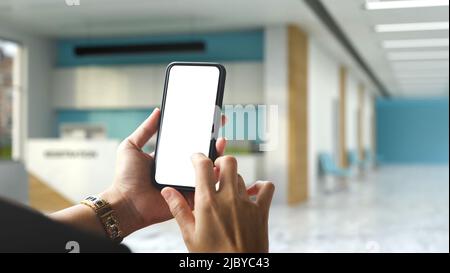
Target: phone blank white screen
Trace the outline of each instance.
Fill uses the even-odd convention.
[[[155,178],[158,183],[162,184],[195,187],[195,175],[191,160],[192,153],[202,153],[208,156],[209,152],[212,128],[214,121],[214,113],[220,73],[218,68],[214,66],[203,66],[175,65],[170,69],[163,116],[161,121],[162,125],[159,135],[156,160],[156,167]]]

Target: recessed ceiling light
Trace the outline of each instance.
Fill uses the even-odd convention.
[[[441,78],[443,79],[419,79],[415,80],[411,79],[398,79],[397,77],[397,80],[399,83],[408,84],[446,84],[450,83],[448,77],[447,79]]]
[[[405,89],[410,89],[410,90],[428,88],[435,88],[448,89],[449,85],[447,84],[411,84],[399,84],[399,86]]]
[[[447,84],[449,83],[449,79],[447,78],[439,78],[435,79],[429,78],[417,78],[413,79],[397,78],[398,82],[408,84]]]
[[[415,23],[393,24],[384,24],[376,25],[375,27],[375,31],[378,32],[392,32],[415,31],[419,31],[442,30],[448,30],[449,28],[449,23],[450,22],[447,21],[443,22],[431,22]]]
[[[450,1],[446,0],[408,0],[402,1],[398,0],[400,1],[367,1],[364,7],[368,10],[392,9],[408,8],[431,7],[444,6],[448,6]]]
[[[441,72],[431,71],[433,72],[411,73],[403,73],[405,72],[399,73],[395,73],[396,78],[401,79],[447,79],[449,78],[448,73],[448,71]]]
[[[404,89],[411,90],[417,90],[426,88],[437,89],[448,89],[449,85],[447,84],[437,84],[439,85],[433,84],[423,84],[419,85],[415,84],[409,85],[410,84],[404,85],[406,84],[400,84],[399,86]]]
[[[411,71],[432,70],[437,70],[441,71],[443,70],[448,71],[449,69],[449,62],[446,60],[432,60],[426,61],[420,60],[418,61],[414,60],[410,60],[412,61],[393,62],[391,67],[395,70],[400,71]]]
[[[441,51],[419,51],[397,52],[392,52],[388,53],[388,59],[392,61],[416,60],[435,60],[448,59],[449,57],[449,51],[447,50],[443,50]]]
[[[383,48],[388,49],[409,48],[416,48],[437,47],[448,47],[449,45],[449,39],[447,38],[443,38],[441,39],[419,39],[397,40],[387,40],[382,42],[382,44]]]

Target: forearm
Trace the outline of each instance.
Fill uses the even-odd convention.
[[[102,236],[106,236],[106,233],[100,220],[92,208],[83,204],[79,204],[56,212],[49,215],[49,217],[57,221],[74,226],[84,230],[98,234]],[[123,238],[140,228],[140,226],[136,223],[136,219],[133,219],[133,213],[126,200],[121,195],[110,189],[109,189],[98,195],[101,198],[107,201],[111,206],[119,222],[119,225],[123,233]]]

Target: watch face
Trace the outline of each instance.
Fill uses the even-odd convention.
[[[100,208],[104,206],[105,204],[106,203],[102,201],[104,200],[98,199],[95,200],[95,205]]]

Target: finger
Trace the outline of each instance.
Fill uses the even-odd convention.
[[[251,196],[253,196],[257,195],[261,188],[262,184],[266,182],[267,181],[256,181],[254,184],[250,185],[247,189],[247,194]]]
[[[150,116],[127,138],[134,145],[139,148],[139,149],[143,147],[151,137],[155,134],[158,129],[159,124],[160,112],[159,108],[155,108]]]
[[[265,181],[266,182],[258,181],[247,190],[248,195],[256,195],[256,204],[264,211],[267,216],[268,214],[273,195],[275,188],[273,183]]]
[[[215,165],[219,170],[220,191],[224,190],[232,193],[233,194],[237,194],[237,184],[238,180],[237,171],[237,162],[235,158],[231,156],[223,156],[215,159]]]
[[[226,116],[225,115],[221,115],[221,125],[222,127],[226,124],[227,120]]]
[[[224,153],[226,146],[227,142],[225,138],[218,138],[216,142],[216,148],[217,154],[218,156],[222,156]]]
[[[242,197],[247,198],[248,198],[248,196],[245,183],[241,175],[239,173],[238,176],[238,192]]]
[[[192,155],[191,160],[195,171],[196,181],[196,191],[201,194],[211,193],[215,191],[213,189],[216,180],[214,175],[213,164],[211,160],[203,154],[197,153]]]
[[[247,188],[247,193],[249,196],[253,196],[257,194],[258,192],[258,183],[260,183],[260,181],[258,181],[256,182]]]
[[[176,220],[182,233],[185,240],[190,237],[194,230],[195,220],[194,216],[188,204],[183,196],[178,191],[174,189],[169,187],[165,187],[161,192],[161,194],[165,200],[168,205],[171,212],[173,216]]]

